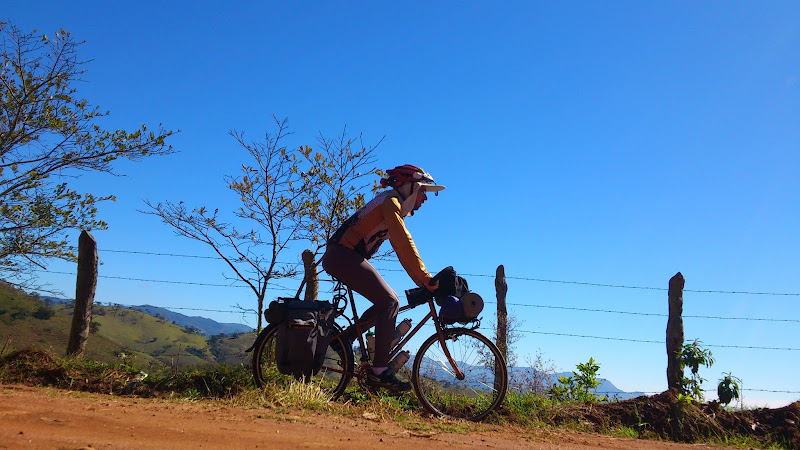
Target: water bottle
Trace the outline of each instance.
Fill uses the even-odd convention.
[[[388,363],[388,369],[386,369],[392,373],[397,373],[406,363],[410,357],[410,352],[406,350],[401,352],[397,354],[393,360]]]
[[[406,318],[397,325],[394,335],[393,339],[392,339],[390,348],[394,348],[400,341],[406,333],[410,330],[412,322],[410,318]]]
[[[375,336],[373,332],[368,332],[366,336],[367,349],[371,360],[374,359],[375,347]]]

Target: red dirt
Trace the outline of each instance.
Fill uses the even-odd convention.
[[[501,448],[505,449],[538,448],[676,449],[721,448],[646,440],[623,439],[561,430],[529,429],[472,423],[468,432],[422,432],[406,429],[397,421],[328,415],[307,411],[280,413],[273,410],[225,406],[219,401],[184,402],[122,397],[16,385],[0,385],[0,448],[56,448],[60,449],[123,448],[334,448],[360,449],[425,447],[430,448]]]

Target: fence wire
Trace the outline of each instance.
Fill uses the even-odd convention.
[[[526,276],[506,275],[505,279],[531,282],[635,290],[668,291],[668,288],[623,284],[614,284],[572,280],[549,279]],[[222,283],[198,282],[194,281],[142,278],[99,274],[99,278],[178,285],[247,289],[251,288],[238,280]],[[599,309],[528,303],[507,303],[508,306],[626,315],[635,316],[668,317],[668,314],[628,311]],[[542,331],[516,330],[521,333],[624,342],[665,345],[662,341],[604,336],[598,336]],[[800,297],[800,293],[790,292],[753,291],[712,289],[684,289],[684,292],[711,294],[770,296],[783,297]],[[100,249],[101,252],[180,258],[215,260],[222,260],[217,256],[211,256],[115,249]],[[684,315],[683,318],[735,321],[748,321],[800,323],[800,319],[784,318],[708,316],[698,315]],[[708,347],[780,351],[800,351],[799,347],[773,347],[742,345],[708,344]],[[206,312],[242,314],[243,310],[226,310],[170,306],[166,309]],[[752,388],[743,388],[742,391],[790,394],[800,394],[800,391],[794,391]],[[461,273],[466,277],[496,278],[496,274]],[[281,286],[267,288],[272,292],[296,292],[296,290]],[[53,271],[41,270],[52,274],[77,275],[72,272]],[[381,268],[382,271],[403,272],[403,269]],[[219,355],[222,356],[247,356],[241,353]],[[279,264],[298,265],[297,263],[282,262]],[[302,276],[286,278],[300,280]],[[486,301],[487,305],[497,302]],[[108,305],[126,306],[112,303]]]

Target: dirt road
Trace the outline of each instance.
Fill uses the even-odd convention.
[[[699,449],[704,447],[661,442],[623,439],[557,430],[529,429],[449,422],[440,427],[384,420],[371,416],[354,418],[307,411],[277,412],[271,409],[255,409],[227,406],[217,402],[184,402],[141,399],[71,392],[53,389],[0,384],[0,448],[16,449],[23,448],[83,449],[120,448],[342,448],[352,449],[435,448],[462,449],[487,448],[517,449],[526,448],[554,449],[561,448]]]

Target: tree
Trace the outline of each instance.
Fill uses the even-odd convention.
[[[558,376],[558,384],[554,384],[549,391],[549,393],[553,399],[560,401],[572,400],[594,402],[600,401],[601,402],[607,401],[606,396],[598,396],[592,391],[602,383],[597,378],[597,373],[600,366],[591,357],[588,362],[577,364],[577,372],[573,371],[571,376]]]
[[[296,276],[300,261],[280,262],[279,256],[294,244],[304,240],[310,245],[316,259],[325,245],[327,239],[343,221],[364,204],[364,190],[370,185],[364,178],[381,172],[373,167],[375,150],[380,143],[367,147],[360,136],[354,141],[348,137],[346,127],[338,138],[330,140],[318,135],[319,152],[306,145],[290,149],[282,144],[288,135],[288,120],[274,118],[276,130],[273,134],[267,133],[264,142],[247,141],[243,132],[233,130],[229,133],[250,157],[249,163],[243,164],[240,175],[224,177],[226,185],[241,201],[232,214],[235,224],[223,220],[218,209],[210,210],[204,206],[189,208],[182,202],[175,203],[168,201],[156,204],[146,201],[147,209],[143,212],[154,215],[173,228],[177,234],[206,244],[236,275],[231,279],[243,282],[249,287],[256,299],[256,310],[241,308],[256,314],[259,332],[262,327],[262,314],[267,289],[271,281]],[[373,179],[373,190],[378,186]]]
[[[730,373],[723,373],[724,377],[719,380],[717,391],[720,404],[726,405],[730,404],[732,400],[740,400],[740,387],[742,382],[739,378],[734,376]]]
[[[164,141],[175,132],[161,128],[151,132],[145,125],[132,132],[121,130],[109,131],[99,126],[97,122],[108,114],[77,95],[75,85],[83,80],[85,61],[78,58],[78,49],[82,42],[77,42],[63,29],[51,36],[25,33],[10,23],[0,22],[1,47],[0,78],[0,272],[4,277],[16,280],[16,286],[30,286],[36,279],[33,270],[44,267],[44,261],[49,258],[75,259],[75,249],[68,241],[67,229],[105,229],[106,223],[96,218],[97,202],[114,199],[113,195],[81,194],[70,188],[66,180],[86,170],[113,173],[112,163],[119,157],[137,161],[147,156],[171,153],[172,149]]]
[[[706,380],[699,375],[699,366],[702,365],[710,368],[714,362],[711,351],[702,347],[701,343],[697,338],[691,343],[687,343],[683,345],[680,355],[681,359],[681,368],[682,372],[688,366],[691,370],[691,378],[687,378],[682,375],[680,393],[684,395],[689,396],[699,401],[703,401],[703,391],[700,385]]]

